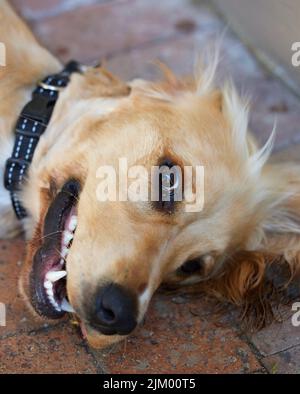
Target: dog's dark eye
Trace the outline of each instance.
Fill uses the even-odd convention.
[[[158,200],[156,203],[156,208],[164,211],[168,213],[172,213],[174,209],[174,203],[181,200],[181,186],[182,182],[181,177],[181,171],[180,167],[169,160],[165,160],[159,165],[158,182]]]
[[[198,259],[189,260],[185,262],[182,266],[178,268],[177,273],[180,275],[190,275],[195,273],[199,273],[202,271],[203,267],[203,263],[202,258],[198,258]]]

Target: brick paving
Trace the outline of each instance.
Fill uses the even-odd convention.
[[[0,327],[0,372],[32,372],[125,373],[167,372],[182,373],[300,373],[300,328],[293,327],[289,318],[290,310],[283,310],[283,322],[275,324],[251,336],[242,332],[234,313],[218,315],[209,301],[202,298],[170,295],[159,293],[154,298],[144,324],[124,342],[104,351],[92,351],[81,338],[77,327],[65,321],[48,324],[32,320],[18,294],[17,282],[24,251],[24,242],[19,239],[11,241],[0,241],[0,301],[7,304],[7,327]],[[196,51],[200,52],[216,35],[222,33],[225,25],[211,7],[208,1],[163,0],[13,0],[14,5],[27,20],[40,40],[63,61],[73,58],[89,63],[99,59],[106,59],[109,68],[123,78],[142,77],[153,79],[157,76],[157,70],[150,62],[157,58],[167,63],[179,74],[189,74],[192,70]],[[275,147],[277,160],[300,160],[300,102],[288,89],[262,69],[249,52],[231,31],[227,30],[223,44],[220,80],[229,72],[241,91],[249,92],[253,98],[251,128],[260,141],[265,141],[269,134],[276,115],[278,131]]]

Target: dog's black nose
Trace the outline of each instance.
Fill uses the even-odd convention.
[[[96,295],[94,310],[91,317],[91,325],[100,332],[106,335],[126,335],[133,331],[137,324],[137,306],[136,297],[132,294],[128,290],[117,284],[110,284],[99,289]]]

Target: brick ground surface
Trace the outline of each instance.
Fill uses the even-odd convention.
[[[79,334],[77,327],[65,321],[48,324],[33,321],[19,295],[17,283],[24,252],[24,242],[20,239],[11,241],[0,241],[0,301],[7,305],[7,327],[0,327],[0,372],[32,372],[125,373],[167,372],[232,373],[300,373],[300,328],[292,327],[289,309],[283,311],[283,322],[275,324],[254,335],[245,334],[240,328],[235,313],[217,314],[209,301],[202,298],[173,295],[160,293],[155,296],[144,324],[124,342],[104,351],[94,351],[89,348]],[[225,24],[212,9],[208,1],[163,0],[13,0],[14,5],[29,23],[40,40],[62,60],[75,58],[87,63],[100,59],[106,59],[110,69],[123,78],[144,77],[154,79],[159,74],[150,62],[154,59],[159,59],[167,63],[179,74],[187,74],[192,71],[196,51],[200,52],[224,29]],[[229,72],[240,90],[253,96],[251,128],[261,142],[267,139],[276,116],[278,131],[275,147],[277,160],[300,160],[300,102],[288,89],[262,69],[250,53],[231,31],[227,29],[222,48],[222,65],[219,75],[220,80]]]

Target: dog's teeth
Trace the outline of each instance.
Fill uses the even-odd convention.
[[[69,223],[68,228],[71,232],[74,232],[77,226],[77,221],[78,223],[77,216],[73,215],[70,219]]]
[[[56,311],[61,312],[61,309],[55,300],[49,296],[49,300],[52,305],[56,310]]]
[[[49,288],[46,290],[49,297],[53,297],[54,295],[53,288]]]
[[[60,311],[61,310],[58,304],[55,300],[53,296],[49,295],[48,294],[48,298],[50,302],[56,309]]]
[[[68,249],[65,245],[62,249],[61,254],[62,258],[65,259],[67,257],[69,249],[68,251]]]
[[[51,282],[55,282],[63,278],[67,275],[67,272],[65,271],[50,271],[52,272],[48,272],[46,276],[46,279]]]
[[[71,240],[73,240],[73,233],[69,231],[64,231],[63,237],[63,241],[64,245],[68,246]]]
[[[52,289],[53,286],[51,281],[47,280],[44,282],[44,285],[45,289]]]
[[[46,294],[47,292],[48,299],[51,304],[56,310],[56,311],[61,312],[61,308],[60,307],[54,298],[53,286],[51,281],[48,280],[44,282],[44,286],[46,289]]]
[[[61,304],[61,309],[66,312],[75,313],[75,311],[68,301],[64,298]]]

